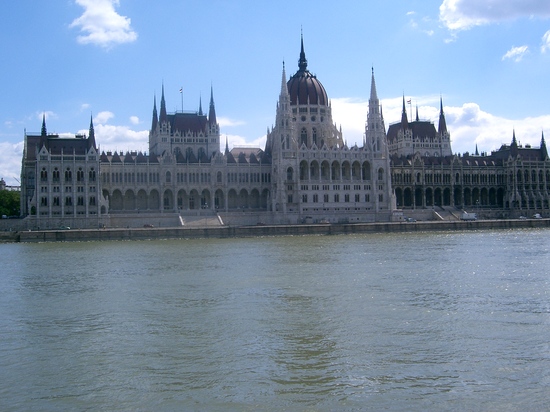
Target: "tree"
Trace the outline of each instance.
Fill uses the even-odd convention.
[[[13,216],[20,216],[20,192],[16,191],[0,190],[0,215]]]

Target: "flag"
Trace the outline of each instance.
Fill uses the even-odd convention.
[[[411,104],[411,99],[408,99],[407,102],[407,104]]]
[[[183,92],[183,88],[181,87],[179,90],[180,94],[181,93]]]

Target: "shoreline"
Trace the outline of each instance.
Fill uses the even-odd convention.
[[[63,230],[46,230],[11,232],[0,232],[0,242],[5,243],[61,242],[80,241],[172,239],[255,237],[262,236],[308,235],[330,235],[364,233],[383,233],[472,230],[511,229],[550,227],[550,219],[505,219],[501,220],[447,221],[393,222],[384,222],[341,224],[311,224],[287,225],[230,226],[200,227],[132,228],[79,229]]]

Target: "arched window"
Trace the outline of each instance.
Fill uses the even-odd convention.
[[[223,172],[219,171],[217,173],[217,183],[222,183],[222,173]]]
[[[66,168],[68,169],[65,172],[65,180],[66,182],[70,182],[72,179],[72,170],[71,172],[70,168]]]
[[[316,128],[313,128],[312,131],[312,140],[313,144],[318,145],[317,138],[317,132]]]
[[[381,167],[378,171],[378,180],[381,181],[384,179],[384,169],[382,168]]]
[[[47,181],[47,172],[45,168],[43,168],[41,172],[41,181]]]
[[[301,130],[300,139],[300,143],[302,146],[302,144],[307,146],[307,132],[306,128],[302,128]]]
[[[168,171],[166,173],[166,183],[171,183],[171,173],[172,172]]]
[[[91,168],[89,172],[89,181],[91,182],[95,182],[96,178],[96,171],[93,169],[95,168]]]
[[[290,166],[287,170],[287,180],[289,181],[293,180],[293,170]]]

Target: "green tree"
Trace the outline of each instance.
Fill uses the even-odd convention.
[[[16,191],[0,190],[0,215],[13,216],[20,216],[20,192]]]

